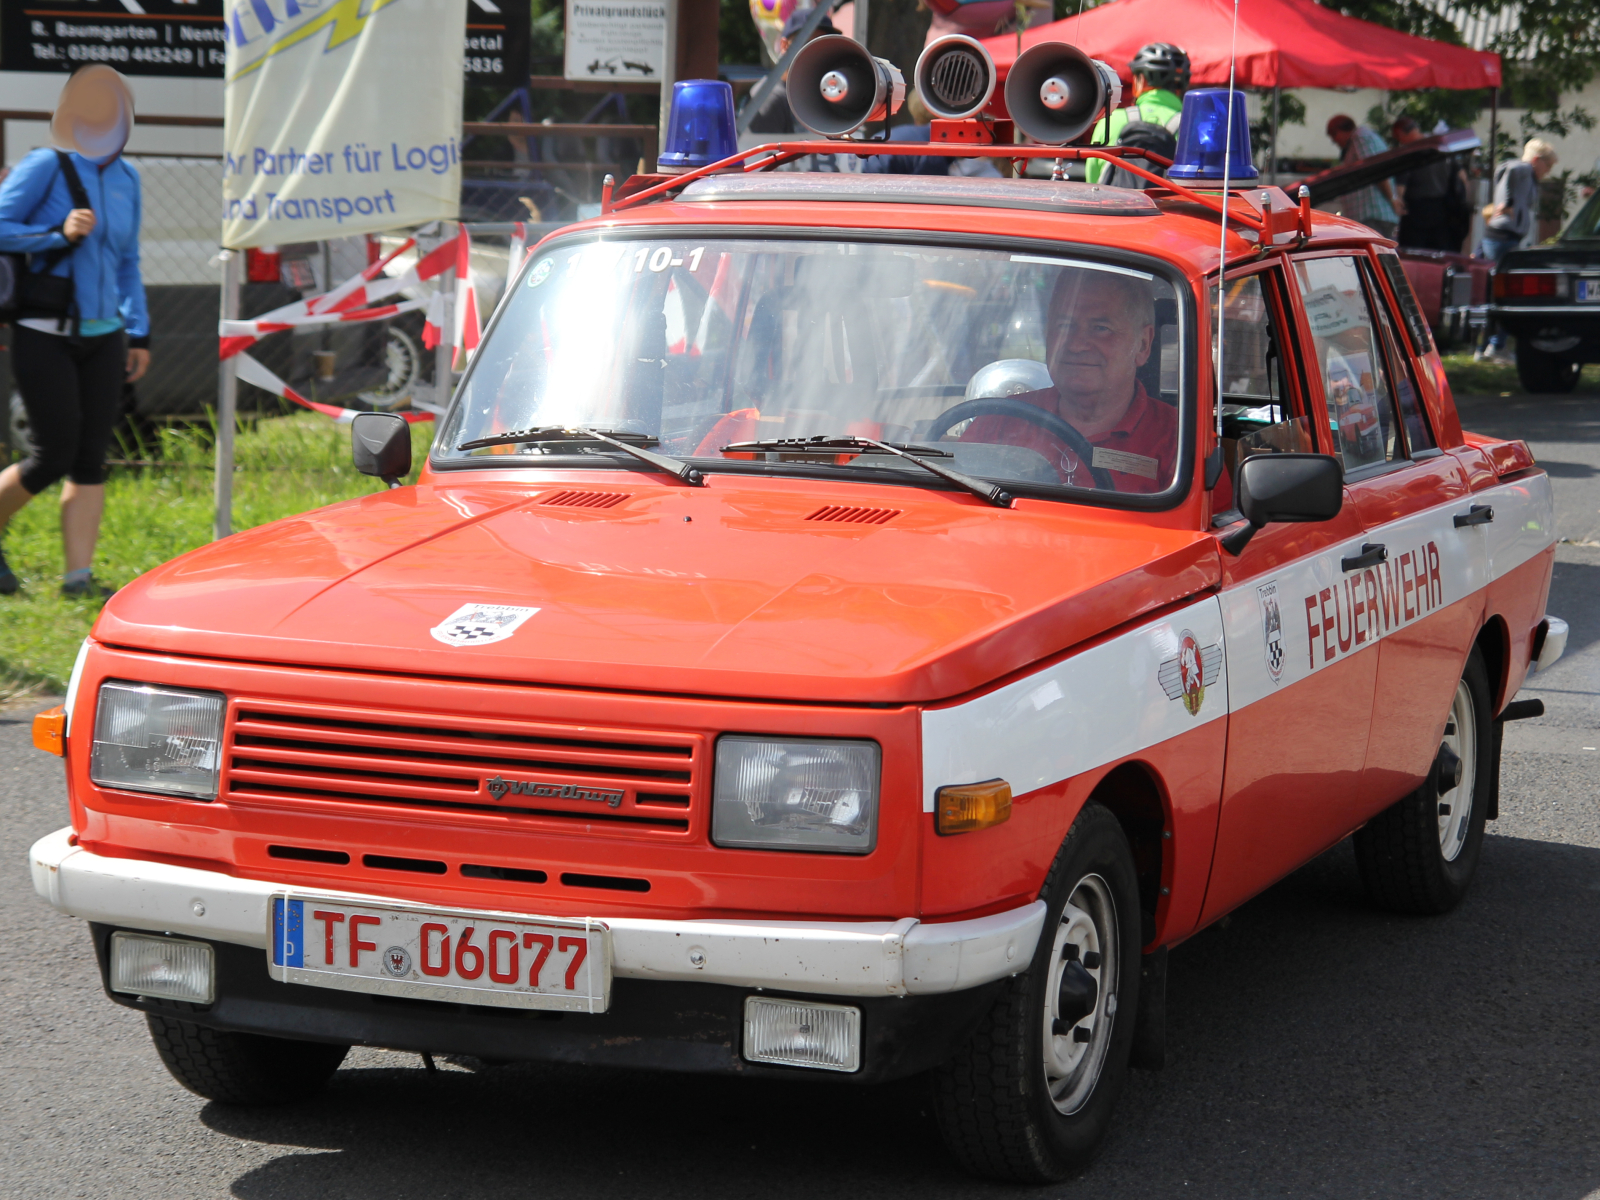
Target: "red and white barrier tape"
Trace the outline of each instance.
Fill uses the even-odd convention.
[[[339,423],[348,423],[363,411],[317,402],[304,397],[247,353],[237,353],[237,370],[238,378],[273,394],[333,419]],[[425,404],[413,398],[413,410],[398,410],[394,413],[411,423],[434,420],[440,410],[434,406]]]

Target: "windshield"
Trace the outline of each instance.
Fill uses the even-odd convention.
[[[1154,274],[1075,259],[997,250],[811,241],[696,239],[576,243],[552,248],[538,257],[514,287],[442,427],[433,455],[443,465],[571,464],[574,453],[635,465],[611,446],[545,437],[563,427],[597,430],[703,466],[750,470],[750,462],[884,468],[927,478],[914,464],[865,444],[807,451],[769,443],[792,438],[873,439],[911,450],[961,473],[1014,484],[1150,494],[1172,486],[1177,465],[1182,342],[1173,286]],[[460,447],[524,431],[530,440]]]
[[[1600,240],[1600,191],[1596,191],[1580,209],[1560,234],[1560,241],[1585,241]]]

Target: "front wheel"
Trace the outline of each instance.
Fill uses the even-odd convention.
[[[1540,351],[1519,338],[1516,349],[1516,368],[1520,383],[1529,393],[1544,394],[1564,394],[1572,392],[1576,388],[1582,365],[1560,355]]]
[[[150,1036],[166,1068],[181,1085],[207,1099],[242,1105],[280,1104],[303,1099],[318,1092],[341,1064],[350,1047],[212,1029],[194,1023],[147,1013]]]
[[[1458,683],[1444,727],[1442,746],[1460,760],[1460,780],[1454,787],[1441,787],[1435,769],[1417,790],[1382,812],[1354,835],[1354,847],[1365,890],[1374,904],[1394,912],[1409,914],[1441,914],[1454,908],[1466,893],[1480,857],[1488,808],[1494,792],[1495,757],[1487,670],[1481,653],[1475,646]]]
[[[1088,1164],[1097,1149],[1126,1076],[1137,1005],[1141,926],[1134,863],[1123,829],[1109,810],[1091,801],[1079,814],[1055,859],[1040,898],[1048,904],[1045,925],[1030,968],[1009,981],[979,1030],[937,1074],[936,1110],[947,1147],[967,1170],[995,1179],[1031,1183],[1058,1182]]]

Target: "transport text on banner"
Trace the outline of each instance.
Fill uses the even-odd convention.
[[[327,239],[457,218],[460,187],[459,129],[462,95],[462,39],[466,0],[335,0],[312,6],[285,0],[257,0],[231,7],[227,21],[223,243],[232,248]]]

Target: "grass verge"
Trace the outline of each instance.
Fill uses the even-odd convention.
[[[213,509],[212,451],[209,430],[175,427],[161,431],[158,442],[128,456],[162,462],[158,468],[114,469],[108,481],[106,512],[94,567],[97,577],[111,586],[122,586],[147,570],[210,540]],[[5,553],[24,586],[16,596],[0,597],[0,698],[17,699],[28,690],[63,690],[79,645],[98,615],[99,603],[64,599],[58,591],[62,563],[58,520],[59,484],[37,497],[14,518],[4,538]],[[237,438],[233,528],[243,530],[333,502],[382,490],[381,482],[355,473],[350,461],[349,430],[313,413],[296,414],[242,425]],[[423,461],[433,424],[412,425],[414,461]]]

